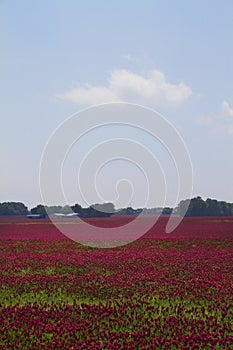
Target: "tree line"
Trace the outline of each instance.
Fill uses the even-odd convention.
[[[224,201],[220,201],[213,199],[207,198],[209,199],[204,200],[199,196],[195,198],[191,198],[188,209],[186,213],[186,216],[232,216],[233,214],[233,203],[228,203]],[[188,200],[184,200],[179,203],[177,210],[177,213],[180,214],[183,212],[183,208],[187,206]]]
[[[97,204],[87,207],[89,208],[83,208],[80,204],[76,204],[72,206],[71,207],[67,205],[65,206],[47,206],[39,205],[31,209],[30,213],[33,214],[37,214],[44,217],[48,215],[59,214],[67,215],[71,214],[76,213],[81,217],[106,217],[110,216],[115,213],[115,209],[113,204],[111,203],[106,203],[102,204]]]
[[[116,210],[113,203],[107,203],[91,205],[87,209],[78,204],[71,206],[45,206],[40,204],[30,210],[21,202],[5,202],[0,204],[0,216],[15,215],[23,215],[34,214],[44,217],[55,214],[70,215],[68,214],[76,213],[81,217],[103,217],[110,216],[115,214],[120,215],[137,215],[143,211],[145,214],[152,215],[157,215],[159,214],[168,215],[172,213],[173,209],[168,207],[162,208],[139,208],[135,209],[131,207],[123,208],[119,210]],[[174,211],[177,215],[182,215],[188,203],[189,203],[188,209],[185,216],[233,216],[233,203],[229,203],[208,198],[209,199],[204,200],[200,196],[187,200],[182,200]]]

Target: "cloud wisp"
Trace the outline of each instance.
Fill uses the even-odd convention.
[[[233,109],[230,105],[228,101],[224,100],[221,105],[221,107],[222,115],[217,114],[214,116],[213,114],[212,116],[204,115],[200,116],[197,120],[197,123],[201,126],[205,127],[215,132],[218,131],[223,131],[228,134],[233,135]]]
[[[227,115],[233,118],[233,109],[230,105],[225,99],[222,104],[222,111]]]
[[[228,102],[229,101],[224,100],[222,104],[222,111],[226,116],[230,117],[226,123],[226,125],[225,127],[228,133],[232,135],[233,133],[233,109]]]
[[[141,104],[148,104],[153,106],[157,106],[163,104],[167,104],[173,106],[179,105],[186,101],[192,94],[191,88],[182,82],[176,84],[169,82],[161,71],[157,70],[153,70],[149,72],[144,76],[132,72],[128,70],[123,69],[121,70],[115,70],[111,72],[107,86],[93,86],[87,84],[83,86],[74,87],[62,93],[56,95],[57,98],[75,103],[82,106],[87,106],[111,102],[129,102]]]

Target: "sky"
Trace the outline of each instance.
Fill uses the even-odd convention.
[[[23,201],[29,208],[42,202],[39,183],[40,163],[44,148],[54,130],[70,116],[86,108],[103,103],[118,102],[134,103],[157,111],[180,133],[190,155],[193,171],[193,195],[233,202],[233,164],[232,160],[233,142],[233,6],[232,0],[218,1],[128,1],[42,1],[2,1],[0,3],[0,49],[1,71],[0,75],[1,111],[1,172],[0,201]],[[67,158],[64,174],[64,188],[67,192],[67,200],[71,205],[75,202],[86,205],[77,186],[77,170],[83,158],[97,142],[112,139],[117,136],[133,139],[151,148],[152,153],[159,157],[164,166],[168,194],[165,203],[172,206],[177,186],[177,178],[174,167],[161,147],[148,136],[129,128],[108,126],[87,135],[86,139],[74,147]],[[129,177],[136,181],[134,195],[130,194],[127,204],[137,207],[144,206],[146,182],[141,173],[130,163],[126,164],[123,159],[117,164],[113,163],[98,176],[103,199],[111,202],[116,181]]]

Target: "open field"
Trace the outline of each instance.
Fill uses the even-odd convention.
[[[87,247],[69,240],[56,229],[48,219],[30,220],[22,217],[18,218],[2,217],[0,221],[0,274],[1,278],[0,293],[0,349],[155,349],[233,349],[233,217],[217,217],[185,218],[179,227],[171,234],[163,233],[168,218],[160,218],[157,224],[142,238],[131,244],[111,249],[99,249]],[[129,217],[114,217],[85,220],[96,226],[109,227],[126,223],[135,218]],[[73,219],[65,219],[63,225],[75,225]],[[79,223],[77,229],[82,230],[86,226]]]

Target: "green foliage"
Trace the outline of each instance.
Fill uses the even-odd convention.
[[[83,208],[82,209],[81,205],[77,204],[74,205],[70,208],[76,213],[81,213],[81,212]]]
[[[0,203],[0,215],[27,215],[28,213],[28,209],[23,203],[19,202],[3,202],[5,203]]]
[[[91,208],[100,212],[106,213],[110,213],[110,214],[115,212],[115,208],[113,203],[109,202],[101,204],[95,204],[88,208]]]
[[[42,216],[47,216],[47,213],[45,207],[43,205],[39,204],[38,206],[37,204],[37,207],[31,209],[31,214],[38,214]]]
[[[91,206],[87,208],[82,208],[79,204],[75,204],[74,206],[49,206],[38,205],[34,208],[31,209],[31,214],[38,214],[42,216],[44,216],[51,215],[55,213],[67,215],[74,212],[74,213],[78,213],[81,217],[102,217],[111,216],[115,211],[114,204],[110,203],[105,203],[101,204],[96,204]]]
[[[74,212],[79,214],[81,218],[82,217],[105,217],[110,216],[115,213],[115,208],[113,203],[104,203],[102,204],[94,204],[87,208],[83,208],[78,204],[76,204],[70,208],[74,211]]]
[[[191,199],[189,205],[186,215],[187,216],[232,216],[233,214],[233,205],[232,203],[228,203],[224,201],[218,201],[214,199],[209,198],[205,201],[199,196]],[[184,200],[179,203],[177,210],[178,215],[179,214],[183,214],[184,213],[184,209],[188,203],[190,201],[188,200]]]
[[[73,213],[78,213],[80,217],[106,217],[114,214],[123,215],[137,215],[141,213],[142,209],[135,209],[131,207],[123,208],[119,210],[115,210],[114,204],[109,202],[110,203],[94,204],[87,208],[82,208],[82,206],[78,204],[71,206],[45,206],[40,204],[31,209],[30,213],[39,215],[42,217],[56,213],[67,215]],[[176,209],[176,213],[180,215],[191,216],[233,216],[233,203],[228,203],[224,201],[219,201],[209,198],[205,200],[198,196],[189,200],[182,200]],[[17,202],[5,202],[0,204],[0,215],[26,215],[29,213],[27,208],[23,203]],[[163,208],[156,208],[144,209],[145,213],[149,215],[156,215],[161,213],[166,215],[170,215],[173,209],[168,207]],[[187,205],[189,210],[186,211]]]
[[[128,208],[124,208],[117,211],[117,214],[122,215],[137,215],[141,213],[143,209],[137,208],[139,209],[135,209],[131,207],[126,207]],[[149,211],[152,209],[148,209],[148,213],[149,215]]]

